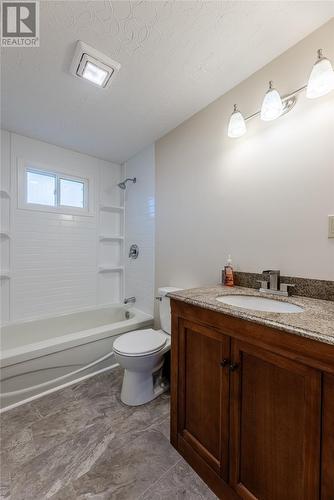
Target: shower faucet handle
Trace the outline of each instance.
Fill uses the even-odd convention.
[[[139,255],[139,248],[137,244],[133,244],[130,246],[129,253],[129,258],[133,259],[137,259]]]

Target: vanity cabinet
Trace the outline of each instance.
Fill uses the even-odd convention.
[[[273,500],[334,500],[334,347],[328,345],[188,304],[172,299],[171,423],[171,442],[221,499]]]

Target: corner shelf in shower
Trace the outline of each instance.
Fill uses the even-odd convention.
[[[0,197],[2,198],[6,198],[10,199],[10,193],[8,191],[4,190],[0,190]]]
[[[11,275],[10,277],[10,272],[8,271],[1,271],[0,276],[0,280],[4,280],[8,279],[6,280],[10,279]]]
[[[124,239],[124,237],[122,236],[104,235],[100,235],[99,238],[100,241],[110,241],[114,240],[119,241],[123,241]]]
[[[0,238],[8,238],[8,239],[10,238],[10,234],[9,231],[0,231]]]
[[[112,212],[116,211],[121,212],[124,210],[124,206],[120,206],[106,205],[100,205],[100,210],[103,211]]]
[[[124,271],[124,267],[122,266],[100,266],[98,267],[98,271],[99,273],[116,272],[120,272]]]

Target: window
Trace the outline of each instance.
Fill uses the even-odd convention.
[[[19,168],[19,207],[38,210],[55,211],[60,213],[90,215],[88,210],[89,200],[88,180],[41,169],[34,166],[21,165]]]
[[[27,203],[32,204],[44,205],[54,207],[66,207],[85,208],[85,181],[66,177],[58,174],[48,172],[26,169]]]
[[[69,206],[73,207],[84,208],[84,182],[60,178],[60,206]]]
[[[27,203],[31,203],[44,205],[51,206],[56,206],[56,176],[51,174],[40,172],[31,171],[27,171]]]

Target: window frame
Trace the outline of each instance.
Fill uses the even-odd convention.
[[[84,177],[79,177],[70,173],[61,172],[47,165],[42,165],[39,163],[32,161],[25,161],[20,159],[18,162],[18,208],[38,211],[72,215],[90,216],[94,215],[92,210],[93,204],[93,188],[91,179]],[[55,183],[56,189],[55,198],[56,206],[33,203],[28,202],[27,179],[27,172],[33,172],[39,174],[55,177]],[[60,179],[82,183],[84,188],[83,193],[83,207],[76,207],[60,204]]]

